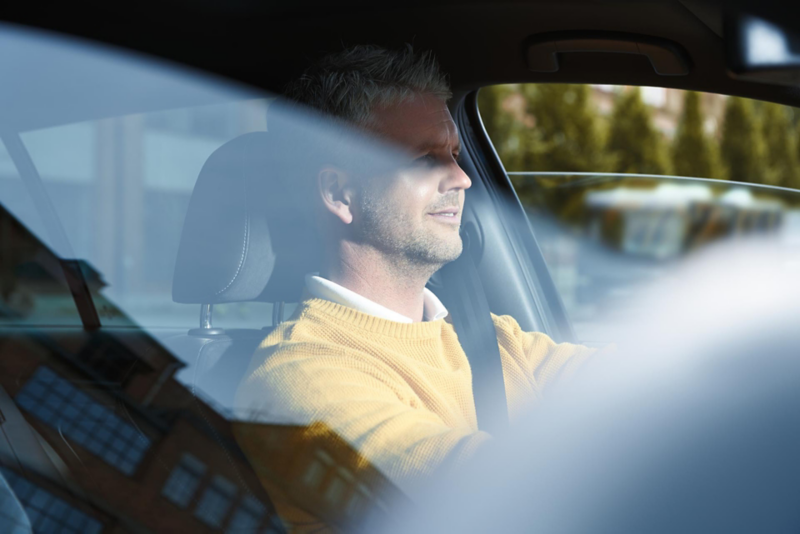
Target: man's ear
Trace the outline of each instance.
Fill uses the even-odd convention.
[[[351,176],[344,172],[338,169],[327,167],[320,171],[318,178],[318,188],[325,208],[338,218],[345,224],[350,224],[353,219],[353,203],[355,196],[355,184]]]

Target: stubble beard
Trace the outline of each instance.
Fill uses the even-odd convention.
[[[362,217],[362,240],[387,255],[401,275],[429,277],[445,264],[457,259],[462,252],[463,244],[456,228],[452,229],[453,235],[451,239],[446,239],[415,221],[412,215],[399,209],[385,197],[381,197],[370,192],[363,191],[360,200],[360,210]]]

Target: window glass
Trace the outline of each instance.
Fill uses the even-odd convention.
[[[99,534],[103,529],[103,523],[97,518],[70,505],[65,501],[33,483],[22,476],[6,468],[0,468],[0,470],[24,508],[30,520],[34,532],[55,532],[73,534]]]
[[[131,115],[42,129],[23,133],[21,137],[41,177],[71,246],[73,255],[84,260],[102,278],[102,297],[114,302],[99,314],[104,325],[129,325],[131,320],[145,327],[193,327],[198,325],[198,306],[176,304],[171,296],[175,259],[192,190],[203,165],[214,150],[237,135],[266,128],[267,100],[261,99]],[[218,325],[263,327],[271,323],[271,306],[257,303],[219,305],[216,315]]]
[[[515,249],[514,238],[530,227],[505,228],[504,209],[479,177],[470,175],[472,153],[459,156],[457,129],[442,98],[430,93],[387,107],[357,126],[319,114],[282,98],[99,46],[0,25],[0,53],[0,114],[3,118],[0,196],[0,407],[4,419],[0,451],[13,450],[26,484],[10,481],[34,528],[47,532],[65,523],[82,532],[113,525],[140,532],[378,530],[419,496],[427,481],[484,447],[483,418],[470,400],[483,371],[471,368],[459,344],[472,307],[481,306],[470,259],[476,259],[495,317],[496,339],[517,360],[542,361],[505,382],[512,414],[584,360],[588,348],[569,344],[555,351],[544,337],[552,318],[527,287],[552,288],[538,257],[531,271]],[[609,342],[607,324],[640,286],[667,278],[682,258],[724,238],[770,235],[794,251],[787,229],[797,226],[791,163],[762,165],[792,153],[794,114],[785,108],[770,120],[785,127],[777,145],[767,141],[766,121],[775,108],[712,95],[686,95],[662,88],[509,86],[480,94],[483,117],[524,205],[559,292],[584,342]],[[405,307],[397,295],[383,294],[396,280],[419,292]],[[346,288],[314,275],[318,271],[338,279]],[[336,266],[357,276],[337,277]],[[725,133],[737,120],[740,135]]]
[[[234,513],[229,524],[229,530],[234,531],[239,531],[244,532],[248,530],[254,530],[261,524],[266,512],[265,506],[253,497],[248,495],[244,497]]]
[[[269,524],[260,532],[263,534],[278,534],[282,533],[286,531],[286,527],[279,517],[275,516],[272,516],[269,521]]]
[[[151,440],[140,431],[118,417],[99,402],[72,385],[47,367],[41,366],[25,385],[15,399],[19,406],[35,417],[66,435],[72,441],[126,474],[132,475],[151,445]]]
[[[798,189],[800,185],[799,137],[800,114],[792,107],[738,97],[665,88],[575,84],[525,84],[488,87],[480,91],[479,104],[484,124],[508,172],[570,172],[655,174],[717,179]]]
[[[31,192],[36,186],[29,181],[23,181],[5,143],[13,136],[9,133],[4,141],[0,141],[0,200],[3,216],[0,220],[3,236],[0,247],[4,263],[3,277],[5,281],[0,296],[0,324],[33,325],[51,325],[76,326],[81,324],[80,315],[68,287],[64,272],[64,267],[56,255],[51,254],[44,242],[49,239],[39,210],[34,202]],[[22,145],[12,139],[12,146],[18,149]],[[24,155],[16,154],[18,162]]]
[[[215,476],[212,480],[209,486],[202,495],[195,511],[195,515],[209,526],[216,527],[220,526],[228,513],[236,492],[236,486],[231,482],[220,476]]]
[[[303,478],[303,482],[310,488],[317,488],[321,482],[326,472],[326,466],[319,460],[315,458],[307,465]]]
[[[170,474],[162,489],[162,495],[174,503],[181,507],[185,507],[189,504],[197,489],[206,471],[206,466],[202,462],[192,455],[188,453],[184,453],[179,463]]]
[[[0,114],[4,117],[0,149],[0,379],[2,473],[35,532],[99,533],[122,523],[128,531],[191,532],[232,524],[256,529],[276,525],[273,501],[232,436],[231,403],[253,353],[274,320],[270,300],[235,295],[214,304],[213,317],[201,326],[202,298],[174,298],[175,266],[195,184],[211,154],[233,139],[249,133],[265,134],[273,96],[90,43],[0,24],[0,74]],[[208,271],[209,250],[184,267],[184,277]],[[233,274],[242,255],[241,241],[229,250]],[[4,499],[0,519],[12,518],[11,500]],[[288,301],[282,310],[287,317],[293,309]],[[205,293],[213,297],[226,282]],[[213,224],[228,220],[216,213]]]
[[[21,178],[4,142],[0,141],[0,198],[4,207],[8,210],[20,221],[24,221],[26,227],[36,235],[44,238],[45,234],[40,215],[36,208],[32,199]]]
[[[368,489],[360,483],[357,488],[352,492],[346,508],[348,515],[357,515],[367,504],[370,498],[370,493]]]
[[[649,87],[544,84],[495,86],[480,90],[479,107],[484,124],[523,205],[558,291],[581,341],[607,343],[617,320],[615,313],[629,305],[642,287],[668,279],[683,259],[723,239],[752,236],[774,237],[790,263],[798,255],[797,237],[800,233],[800,157],[800,113],[787,106],[722,95]]]
[[[12,534],[29,534],[31,531],[31,525],[26,513],[15,493],[14,489],[11,488],[5,476],[0,472],[0,525],[3,531]]]
[[[336,506],[340,504],[339,502],[343,496],[347,486],[346,482],[343,477],[341,477],[339,472],[337,471],[329,482],[324,495],[325,499],[332,505]]]

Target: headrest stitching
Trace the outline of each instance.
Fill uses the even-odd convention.
[[[219,295],[228,289],[233,283],[237,277],[240,272],[243,265],[246,253],[247,248],[247,244],[249,236],[249,215],[247,212],[245,215],[245,234],[244,236],[242,253],[240,259],[237,269],[229,283],[215,294]]]

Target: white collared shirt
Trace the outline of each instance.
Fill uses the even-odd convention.
[[[306,288],[312,297],[327,300],[354,309],[358,311],[384,319],[404,323],[413,323],[412,319],[387,308],[344,287],[320,276],[316,273],[312,273],[305,276]],[[445,317],[449,314],[442,302],[428,289],[424,287],[423,294],[423,321],[434,321]]]

